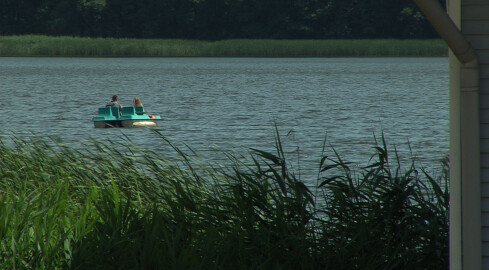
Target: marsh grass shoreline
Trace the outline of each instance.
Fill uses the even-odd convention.
[[[237,39],[214,41],[167,39],[128,39],[66,37],[68,36],[55,37],[36,35],[26,35],[24,36],[0,36],[0,57],[443,57],[448,55],[448,48],[442,39],[414,40],[379,39],[367,40],[301,40]]]
[[[335,152],[320,159],[315,187],[305,186],[306,181],[298,179],[284,154],[278,131],[275,136],[276,150],[272,152],[253,150],[246,164],[231,156],[232,166],[225,168],[218,166],[196,166],[192,156],[179,149],[160,134],[162,140],[171,145],[180,157],[171,160],[159,153],[137,147],[129,143],[95,142],[84,150],[73,149],[57,139],[14,138],[12,143],[0,143],[0,255],[1,269],[446,269],[448,265],[448,181],[446,174],[430,176],[413,164],[405,168],[399,168],[398,157],[390,153],[383,138],[374,149],[373,162],[356,172]]]

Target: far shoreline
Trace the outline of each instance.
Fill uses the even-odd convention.
[[[299,40],[253,39],[236,39],[213,41],[173,39],[126,39],[70,37],[66,36],[56,37],[37,35],[26,35],[22,36],[0,36],[0,57],[448,57],[448,48],[444,41],[440,39],[407,40],[391,39],[351,39]]]

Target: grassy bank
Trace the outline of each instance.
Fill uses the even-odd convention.
[[[176,148],[181,158],[170,160],[158,153],[138,148],[130,144],[97,143],[83,151],[70,148],[59,142],[15,139],[15,144],[0,143],[0,260],[2,269],[371,269],[446,269],[448,265],[448,200],[446,176],[432,177],[415,167],[400,168],[383,142],[375,148],[375,160],[356,173],[338,155],[318,159],[318,179],[297,179],[283,154],[280,137],[276,134],[276,153],[254,150],[245,165],[230,155],[234,165],[229,169],[217,166],[196,166],[191,157]],[[302,180],[317,183],[315,187],[307,187]]]
[[[27,36],[6,36],[0,37],[0,56],[60,56],[101,57],[372,57],[389,56],[404,57],[447,56],[448,49],[443,40],[432,40],[238,40],[208,41],[160,39],[123,39],[101,38],[53,37],[29,35]]]

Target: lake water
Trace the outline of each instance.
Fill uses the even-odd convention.
[[[128,138],[138,145],[160,151],[162,155],[172,155],[172,150],[150,129],[94,129],[91,119],[99,106],[104,106],[114,94],[118,95],[122,105],[131,105],[133,97],[140,97],[148,112],[162,115],[164,119],[157,129],[179,146],[188,145],[204,156],[216,158],[216,149],[246,154],[250,148],[273,150],[275,123],[280,131],[285,151],[299,162],[303,171],[313,170],[317,168],[324,140],[328,146],[327,153],[332,154],[331,145],[346,160],[365,165],[373,153],[374,135],[380,137],[383,132],[391,149],[395,145],[402,156],[410,158],[410,149],[424,167],[437,167],[440,159],[448,154],[448,58],[0,58],[0,133],[1,137],[41,135],[56,135],[69,144],[78,147],[94,138],[99,140]]]

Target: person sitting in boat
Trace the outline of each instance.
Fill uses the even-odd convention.
[[[112,98],[112,100],[106,104],[106,107],[118,107],[119,109],[119,114],[122,114],[122,107],[119,103],[118,101],[118,97],[117,95],[113,95]]]
[[[137,97],[136,96],[133,100],[133,105],[135,108],[136,114],[141,115],[145,114],[145,110],[144,109],[143,104],[139,98]]]
[[[136,107],[143,107],[143,103],[141,102],[140,98],[136,97],[133,99],[133,106]]]

